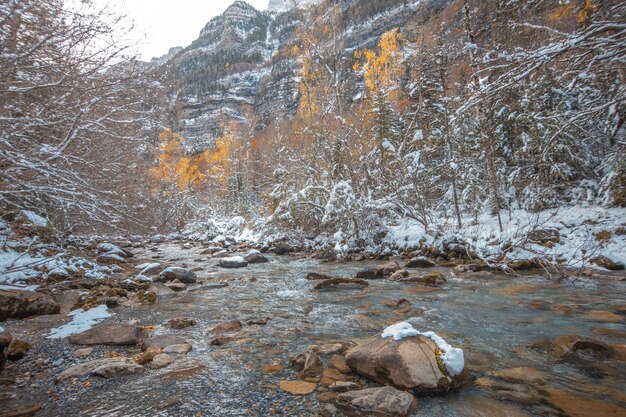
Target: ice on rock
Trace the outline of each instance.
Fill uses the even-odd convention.
[[[464,353],[462,348],[455,348],[450,345],[442,338],[432,331],[424,332],[420,332],[413,328],[412,324],[405,322],[401,322],[385,328],[381,335],[384,338],[393,337],[393,341],[398,341],[407,337],[418,336],[422,335],[431,339],[438,346],[442,353],[441,359],[449,375],[454,376],[460,375],[464,368]]]
[[[108,307],[104,304],[86,311],[82,309],[73,310],[68,314],[73,317],[72,321],[62,326],[51,330],[47,338],[52,339],[64,338],[74,334],[80,333],[91,328],[106,318],[111,317],[111,313],[108,312]]]

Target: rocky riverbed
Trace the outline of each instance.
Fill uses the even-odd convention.
[[[447,416],[617,416],[626,414],[626,282],[620,272],[593,279],[552,279],[540,270],[529,270],[519,277],[470,267],[458,268],[435,266],[423,259],[368,260],[326,263],[292,251],[256,252],[247,247],[219,248],[192,242],[167,242],[142,245],[94,246],[102,261],[120,265],[122,271],[105,280],[67,280],[45,284],[37,294],[53,299],[37,301],[46,308],[27,318],[9,318],[0,324],[14,341],[8,352],[11,359],[0,375],[0,405],[3,415],[167,416],[192,415],[231,416],[292,416],[373,415]],[[433,331],[466,354],[463,375],[447,375],[437,346],[429,339],[410,337],[396,342],[380,337],[384,328],[399,321],[408,321],[416,330]],[[78,305],[93,315],[92,329],[82,334],[71,326],[85,324],[75,316]],[[428,373],[415,364],[430,363]]]

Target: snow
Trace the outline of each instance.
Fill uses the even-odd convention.
[[[241,263],[246,262],[244,258],[241,256],[231,256],[233,257],[230,257],[220,258],[225,262]]]
[[[251,249],[253,250],[251,250],[247,253],[246,258],[247,256],[256,255],[261,255],[261,252],[257,250]]]
[[[588,262],[593,256],[604,255],[615,262],[626,263],[626,235],[613,233],[608,240],[599,241],[594,237],[598,232],[605,231],[613,232],[623,226],[626,215],[626,208],[609,208],[582,204],[534,213],[521,209],[502,211],[503,231],[500,232],[496,217],[486,212],[479,216],[477,224],[469,215],[463,218],[464,228],[457,231],[455,221],[443,218],[435,220],[430,231],[426,231],[422,225],[415,221],[407,219],[387,227],[389,233],[385,239],[384,245],[395,249],[420,248],[420,239],[428,246],[442,248],[445,243],[455,242],[466,245],[487,262],[498,262],[505,246],[509,243],[514,247],[507,254],[507,261],[536,258],[559,259],[561,264],[577,268],[582,266],[596,268],[600,268]],[[555,229],[561,234],[560,242],[551,247],[544,246],[528,241],[527,236],[532,230]]]
[[[136,266],[135,269],[143,271],[144,270],[148,269],[152,269],[160,267],[160,263],[143,263]]]
[[[6,332],[5,331],[4,327],[0,326],[0,333]]]
[[[394,341],[399,341],[407,337],[412,337],[421,335],[430,338],[438,346],[442,353],[441,359],[449,375],[454,376],[460,375],[464,368],[464,351],[460,348],[455,348],[450,345],[442,338],[432,331],[424,332],[420,332],[414,328],[410,323],[404,322],[400,322],[385,328],[381,335],[384,338],[392,337]]]
[[[29,210],[22,210],[22,214],[26,217],[31,224],[38,227],[44,227],[48,226],[48,220],[41,216],[40,216],[33,212]]]
[[[441,351],[442,353],[441,359],[449,375],[454,376],[460,375],[464,368],[464,353],[462,348],[454,348],[448,344],[445,340],[432,331],[428,331],[420,334],[429,338],[435,342]]]
[[[412,324],[405,322],[401,322],[390,326],[384,329],[381,336],[385,338],[393,337],[393,341],[398,341],[403,339],[407,337],[416,336],[420,335],[420,332],[413,328]]]
[[[111,316],[106,305],[101,305],[86,311],[82,309],[74,310],[68,314],[73,317],[72,321],[62,326],[51,330],[47,338],[54,339],[64,338],[74,334],[80,333],[87,330],[107,318]]]
[[[142,282],[152,282],[153,280],[152,278],[141,274],[138,274],[134,279],[135,281]]]
[[[46,257],[31,256],[28,252],[19,252],[9,248],[3,251],[0,251],[0,284],[10,284],[38,277],[41,274],[33,268],[46,262]]]

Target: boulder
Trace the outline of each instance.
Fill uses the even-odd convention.
[[[435,394],[446,392],[459,386],[462,378],[450,376],[441,362],[437,345],[430,339],[424,336],[414,336],[395,341],[391,338],[382,338],[379,334],[367,339],[360,345],[347,352],[346,362],[354,372],[384,385],[390,385],[403,390],[413,390],[419,393],[431,393]]]
[[[398,281],[409,276],[409,272],[404,269],[402,269],[393,273],[389,278],[389,280],[394,281]]]
[[[179,292],[183,291],[187,289],[187,284],[185,284],[181,282],[168,282],[163,285],[175,292]]]
[[[259,253],[253,253],[249,254],[243,259],[250,264],[268,263],[269,259]]]
[[[332,276],[324,274],[312,272],[311,272],[306,275],[306,279],[309,280],[322,280],[335,279]]]
[[[610,270],[619,271],[625,269],[625,265],[622,263],[616,262],[604,256],[598,256],[591,259],[590,261],[598,266]]]
[[[193,326],[196,324],[196,321],[192,319],[186,318],[178,318],[176,319],[172,319],[168,322],[168,326],[173,329],[181,329]]]
[[[78,345],[134,345],[139,344],[147,335],[145,330],[138,326],[130,324],[107,324],[100,325],[80,333],[72,335],[68,339],[70,343]]]
[[[226,321],[219,324],[210,329],[210,333],[216,335],[235,331],[240,329],[242,325],[239,320],[229,320],[231,321]]]
[[[20,340],[12,340],[14,341],[10,344],[6,354],[7,359],[14,361],[22,359],[32,347],[30,343]]]
[[[233,256],[231,257],[221,258],[218,265],[221,267],[226,268],[236,269],[237,268],[243,268],[248,266],[248,263],[243,257],[239,256]]]
[[[412,395],[408,393],[389,386],[386,387],[365,389],[356,391],[351,391],[339,394],[336,401],[337,406],[345,413],[350,416],[362,416],[364,415],[398,417],[405,417],[417,410],[418,403],[416,398]]]
[[[140,271],[139,274],[142,275],[149,277],[159,275],[162,270],[161,264],[159,263],[142,263],[144,264],[137,265],[135,268]]]
[[[159,281],[167,282],[176,280],[184,284],[192,284],[197,281],[197,277],[195,273],[186,269],[179,267],[168,267],[163,270],[158,276]]]
[[[271,251],[277,255],[283,255],[289,253],[295,252],[296,249],[292,246],[288,244],[284,243],[277,243]]]
[[[406,282],[415,282],[427,285],[434,286],[439,286],[444,285],[447,281],[444,275],[441,272],[434,271],[423,274],[409,276],[407,277],[401,278],[397,281]]]
[[[103,254],[98,256],[96,259],[97,262],[103,264],[109,264],[126,263],[127,261],[121,256],[117,254],[113,253],[105,253]]]
[[[382,265],[381,265],[377,268],[376,275],[378,277],[386,277],[390,276],[395,272],[400,270],[401,268],[398,262],[394,260],[395,261],[390,261]]]
[[[0,322],[10,318],[24,318],[32,316],[58,314],[60,311],[60,306],[52,297],[46,294],[31,291],[9,290],[0,290]]]
[[[106,358],[104,359],[100,359],[73,366],[63,371],[57,376],[56,381],[60,382],[67,379],[80,377],[88,375],[93,375],[108,378],[125,375],[133,374],[144,371],[144,368],[128,358]]]
[[[356,276],[357,278],[366,279],[378,279],[390,276],[397,271],[401,270],[401,268],[397,261],[390,261],[386,263],[374,268],[366,268],[358,272]]]
[[[183,344],[178,344],[170,345],[164,348],[163,351],[164,353],[173,354],[186,354],[192,350],[192,345],[188,343],[181,343]]]
[[[426,268],[433,267],[436,265],[434,261],[429,258],[420,256],[413,258],[406,263],[405,268]]]
[[[300,378],[312,377],[318,375],[321,371],[322,363],[319,357],[316,353],[308,351],[304,353],[304,363],[301,370],[300,374]]]
[[[133,356],[133,360],[137,363],[143,365],[151,362],[156,355],[162,353],[162,349],[157,346],[153,346],[148,348],[142,352]]]
[[[574,335],[564,335],[555,339],[552,343],[551,353],[559,360],[564,361],[577,360],[591,356],[601,358],[610,357],[613,353],[613,351],[609,345],[591,338]]]
[[[317,284],[314,288],[316,290],[321,290],[331,288],[336,288],[340,287],[345,288],[362,288],[368,286],[369,284],[368,282],[362,279],[342,278],[335,278],[331,279],[325,280]]]
[[[172,335],[156,335],[148,338],[143,341],[142,345],[142,349],[146,350],[152,347],[156,347],[162,350],[169,346],[183,344],[187,343],[186,339],[180,336]]]
[[[282,380],[279,384],[280,389],[293,395],[307,395],[311,393],[316,389],[317,385],[313,383],[302,381],[294,381]]]
[[[361,387],[356,383],[351,381],[335,381],[328,387],[331,391],[340,392],[344,392],[357,390]]]
[[[165,353],[162,353],[155,356],[152,361],[151,366],[154,369],[159,369],[164,368],[170,365],[174,360],[169,354]]]
[[[0,327],[0,371],[2,371],[4,367],[6,360],[6,354],[5,352],[11,343],[12,339],[12,335],[4,330],[4,329]]]

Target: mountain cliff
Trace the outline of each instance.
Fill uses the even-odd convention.
[[[164,68],[169,87],[169,107],[174,109],[166,122],[185,137],[194,146],[200,148],[210,146],[225,124],[232,120],[239,121],[254,119],[256,129],[269,125],[272,121],[293,115],[299,102],[297,63],[289,50],[303,41],[295,32],[301,21],[317,14],[324,20],[323,11],[331,6],[316,0],[271,0],[267,12],[260,11],[243,1],[235,1],[223,14],[212,19],[201,31],[198,38],[175,55],[160,58],[156,63]],[[345,0],[335,9],[340,40],[341,72],[351,70],[353,53],[358,49],[375,45],[382,33],[394,27],[403,25],[410,19],[420,21],[446,2],[439,0],[425,0],[413,3],[401,0],[365,3],[354,0]],[[346,101],[359,92],[356,83],[353,91],[344,91]],[[293,6],[313,6],[317,7],[302,9]]]

